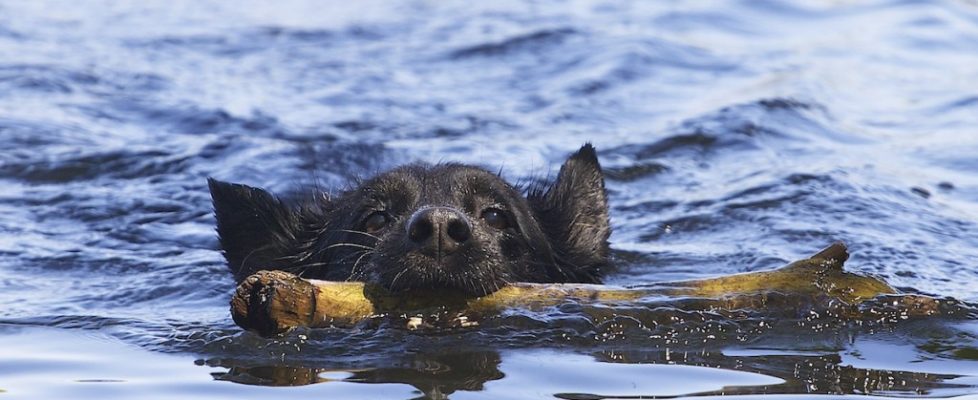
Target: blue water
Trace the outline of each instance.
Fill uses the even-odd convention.
[[[978,303],[978,4],[973,1],[693,2],[564,1],[557,2],[287,1],[265,3],[204,1],[0,1],[0,321],[0,398],[175,398],[301,396],[348,398],[612,398],[616,396],[789,395],[959,396],[978,393],[978,322],[971,317],[869,321],[811,317],[733,320],[714,313],[660,310],[661,323],[652,327],[625,316],[595,317],[565,309],[504,315],[470,330],[421,332],[374,326],[303,331],[270,341],[241,331],[230,321],[227,302],[234,285],[219,253],[205,180],[209,176],[286,193],[312,187],[343,189],[349,180],[410,161],[462,161],[482,164],[517,182],[553,176],[561,160],[587,140],[595,144],[607,173],[617,269],[608,279],[613,285],[695,278],[777,267],[840,239],[851,246],[850,270],[878,275],[904,290]]]

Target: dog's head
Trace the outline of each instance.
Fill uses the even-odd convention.
[[[408,165],[383,173],[330,200],[323,196],[313,203],[291,208],[261,189],[210,180],[221,242],[230,266],[239,280],[260,269],[286,269],[306,277],[341,280],[349,279],[375,283],[394,291],[409,289],[451,289],[478,296],[494,292],[509,282],[596,282],[602,267],[607,265],[609,228],[606,196],[600,168],[593,148],[587,144],[565,162],[554,182],[548,186],[527,190],[525,194],[488,170],[463,164]]]

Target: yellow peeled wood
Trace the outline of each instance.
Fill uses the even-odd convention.
[[[835,243],[810,258],[797,261],[776,270],[736,274],[707,279],[661,283],[638,287],[626,288],[587,284],[554,284],[514,283],[482,298],[467,298],[459,293],[424,291],[389,293],[378,287],[358,282],[335,282],[303,279],[284,271],[261,271],[247,278],[239,285],[231,302],[232,317],[239,326],[266,335],[277,334],[299,326],[316,327],[351,324],[371,316],[388,312],[408,312],[438,307],[448,307],[479,314],[491,313],[510,308],[556,305],[569,300],[607,304],[626,304],[653,297],[690,297],[731,300],[727,304],[754,304],[749,301],[737,302],[738,298],[770,292],[798,295],[829,296],[851,305],[881,295],[898,293],[891,286],[876,278],[844,271],[843,265],[848,255],[843,243]]]

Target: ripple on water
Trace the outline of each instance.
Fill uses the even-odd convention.
[[[0,174],[21,179],[31,183],[62,183],[85,180],[100,179],[130,179],[156,175],[179,173],[186,167],[187,158],[175,157],[162,150],[133,151],[122,149],[94,154],[79,154],[73,157],[62,156],[45,162],[41,160],[32,159],[19,163],[6,163],[0,166]]]
[[[449,53],[449,57],[453,59],[462,59],[476,57],[505,57],[514,53],[532,54],[538,51],[546,51],[547,47],[559,45],[577,32],[571,28],[557,28],[535,31],[521,34],[506,38],[498,42],[492,43],[485,43],[457,49]]]

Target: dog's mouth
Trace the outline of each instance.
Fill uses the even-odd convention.
[[[393,293],[404,293],[418,291],[443,293],[447,295],[470,297],[481,297],[494,293],[507,284],[501,280],[484,277],[469,271],[459,271],[444,259],[438,261],[430,258],[429,262],[421,263],[413,262],[400,264],[400,269],[378,275],[376,283]]]

